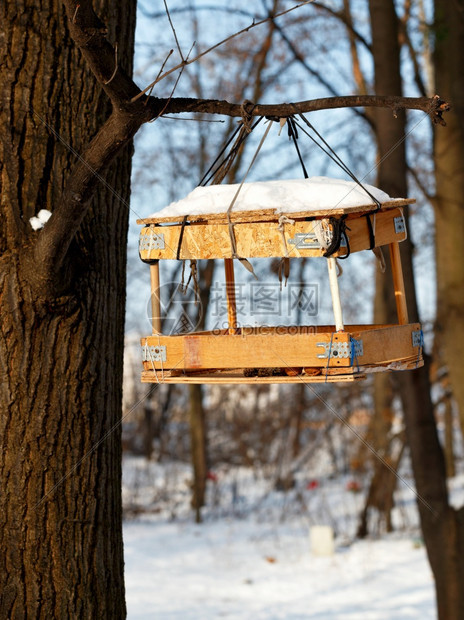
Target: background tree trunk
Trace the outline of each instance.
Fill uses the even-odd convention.
[[[464,434],[464,360],[462,353],[464,346],[463,296],[464,286],[464,262],[462,258],[462,248],[464,236],[464,213],[463,208],[464,186],[464,29],[464,0],[435,0],[435,72],[436,90],[442,97],[448,97],[452,105],[451,113],[447,116],[446,127],[441,127],[434,132],[434,155],[436,187],[435,207],[437,291],[438,301],[436,329],[440,332],[445,362],[448,367],[453,393],[459,409],[461,429]]]
[[[410,448],[423,534],[431,566],[435,579],[439,617],[444,620],[464,618],[464,598],[462,588],[464,569],[462,550],[463,534],[461,511],[456,512],[449,506],[446,485],[446,473],[443,452],[439,443],[430,393],[430,383],[427,366],[412,372],[398,373],[397,378],[404,411],[407,438]],[[398,36],[398,22],[393,2],[381,0],[370,0],[370,5],[375,76],[375,89],[377,94],[402,94],[400,67]],[[405,133],[405,118],[401,111],[396,119],[386,111],[376,110],[376,129],[379,151],[379,186],[392,196],[406,196],[406,163],[404,143],[399,143]],[[412,265],[412,247],[409,239],[401,244],[402,258],[410,320],[418,320]],[[393,295],[389,294],[386,300],[392,316],[394,312]],[[385,160],[383,158],[393,145],[398,145]]]
[[[54,211],[75,160],[68,145],[80,153],[108,115],[110,106],[68,33],[64,11],[60,2],[49,0],[38,4],[29,2],[2,3],[0,69],[2,87],[0,113],[0,188],[1,192],[0,269],[0,297],[3,308],[0,342],[1,375],[0,416],[0,616],[4,618],[125,618],[123,574],[120,419],[125,288],[125,266],[128,211],[124,201],[129,196],[131,148],[121,154],[105,177],[109,190],[102,184],[74,241],[63,274],[46,296],[28,264],[30,246],[41,232],[33,232],[28,219],[44,207]],[[119,41],[120,63],[130,75],[135,21],[135,2],[128,0],[116,4],[101,0],[94,5],[109,27],[109,39]],[[61,142],[48,129],[45,123],[60,135]]]
[[[207,448],[206,417],[203,405],[203,400],[202,385],[189,385],[189,399],[190,413],[189,417],[190,425],[191,449],[191,454],[193,469],[193,482],[192,505],[195,511],[195,519],[197,523],[201,523],[201,509],[205,503],[205,498],[207,475]]]

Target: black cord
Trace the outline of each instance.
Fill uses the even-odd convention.
[[[178,244],[177,249],[176,256],[176,260],[181,260],[180,257],[181,250],[185,227],[188,223],[188,215],[185,215],[182,221]]]
[[[368,190],[364,186],[361,182],[342,160],[338,155],[315,128],[306,118],[303,114],[299,113],[300,117],[311,130],[316,134],[319,139],[324,144],[325,148],[311,135],[302,127],[297,122],[297,125],[310,139],[342,169],[345,173],[349,175],[351,179],[361,187],[377,206],[376,212],[381,209],[381,202]]]
[[[297,142],[298,138],[298,134],[294,118],[289,116],[287,119],[288,131],[289,139],[290,137],[293,141],[299,160],[302,167],[303,173],[305,179],[309,178],[299,147]]]
[[[327,258],[331,256],[340,249],[340,246],[343,238],[345,239],[347,250],[345,255],[337,258],[346,259],[351,253],[348,236],[345,231],[349,229],[346,224],[347,215],[344,215],[338,219],[333,216],[329,218],[329,222],[332,228],[332,239],[330,244],[322,255]]]
[[[236,142],[228,153],[216,167],[216,165],[221,159],[227,149],[234,140],[239,132],[243,130],[244,128],[243,124],[239,124],[238,126],[215,159],[202,178],[199,184],[201,186],[208,185],[214,178],[217,174],[230,160],[235,158],[239,149],[245,140],[261,121],[264,118],[261,116],[251,127],[251,131],[244,131],[242,137],[239,136]]]
[[[371,251],[375,246],[376,244],[375,239],[375,235],[372,223],[370,216],[370,212],[363,215],[366,219],[368,228],[369,240],[370,245],[369,248]]]

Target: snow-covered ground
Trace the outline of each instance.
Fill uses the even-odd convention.
[[[187,620],[224,618],[245,620],[292,619],[397,620],[413,618],[424,620],[436,618],[433,581],[423,546],[416,546],[413,540],[390,537],[381,540],[356,542],[349,547],[338,547],[332,557],[312,557],[307,529],[298,526],[256,523],[252,520],[230,520],[200,525],[143,521],[126,523],[124,532],[125,540],[127,602],[129,620],[156,619],[180,619]]]
[[[402,532],[382,536],[376,540],[355,541],[353,533],[363,496],[349,492],[346,481],[323,479],[306,483],[286,494],[266,489],[266,483],[242,472],[229,488],[230,474],[210,483],[211,491],[209,507],[205,512],[205,524],[195,525],[188,506],[188,468],[177,465],[172,469],[153,464],[146,466],[141,460],[131,459],[125,469],[125,504],[130,503],[130,498],[144,501],[148,511],[125,523],[124,529],[128,620],[157,619],[294,619],[397,620],[413,618],[432,619],[436,617],[433,580],[416,524],[414,503],[411,491],[407,487],[399,490],[395,520],[404,527]],[[315,557],[310,550],[309,529],[315,524],[331,525],[336,529],[335,554],[329,557]],[[167,493],[167,482],[178,490],[173,494]]]

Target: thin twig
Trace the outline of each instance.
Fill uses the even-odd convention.
[[[76,7],[72,20],[72,23],[75,23],[76,21],[77,14],[79,10],[80,6],[80,4],[77,4]]]
[[[168,18],[175,40],[182,62],[185,62],[180,45],[178,40],[176,31],[173,24],[170,14],[167,3],[167,0],[164,0],[164,3],[166,14]]]
[[[165,115],[164,114],[163,119],[173,120],[178,121],[178,120],[187,121],[197,122],[212,123],[224,123],[227,121],[216,119],[212,119],[192,118],[174,117]]]
[[[109,79],[109,80],[102,82],[106,85],[110,83],[114,78],[117,72],[118,68],[118,44],[116,41],[114,49],[115,51],[115,65],[113,73]]]
[[[132,103],[144,95],[148,91],[158,82],[162,80],[175,71],[179,69],[195,62],[202,57],[233,39],[256,27],[265,23],[271,19],[275,19],[293,11],[303,6],[314,2],[314,0],[306,0],[294,6],[273,16],[265,18],[257,22],[255,22],[214,45],[196,56],[190,60],[186,60],[167,71],[160,76],[143,90],[130,100]]]
[[[157,77],[153,85],[148,94],[148,96],[150,96],[153,89],[166,64],[168,60],[172,54],[173,53],[173,49],[172,48],[166,57],[162,65],[159,70]],[[148,101],[148,97],[146,101],[145,100],[145,105],[146,105]]]
[[[185,61],[180,70],[170,94],[164,106],[157,116],[149,121],[151,123],[157,120],[161,116],[168,106],[170,102],[177,87],[179,81],[188,62],[188,58],[194,47],[196,42],[194,42],[191,47]]]

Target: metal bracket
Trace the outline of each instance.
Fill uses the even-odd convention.
[[[288,243],[294,245],[298,249],[323,249],[317,238],[314,232],[307,232],[305,233],[295,233],[294,237],[288,239]],[[346,240],[345,238],[341,238],[340,247],[347,247]]]
[[[405,220],[403,215],[399,216],[398,216],[393,219],[394,223],[395,233],[398,234],[403,233],[406,231],[406,227]]]
[[[363,345],[362,340],[352,340],[348,342],[317,343],[316,346],[324,348],[324,352],[317,355],[318,359],[328,359],[330,350],[330,358],[340,358],[344,359],[352,357],[352,346],[354,343],[354,357],[361,357],[363,354]]]
[[[422,330],[416,330],[418,331],[414,331],[411,333],[412,339],[412,346],[415,347],[423,347],[423,334]]]
[[[160,250],[165,250],[165,243],[164,234],[155,232],[152,228],[149,228],[147,232],[143,233],[143,228],[140,234],[139,241],[139,252],[143,251]]]
[[[355,358],[363,356],[363,344],[362,340],[359,340],[351,339],[351,343],[354,347],[354,354]]]
[[[142,345],[142,361],[147,362],[167,362],[167,351],[166,346],[162,345],[154,345],[150,346],[146,345]]]

